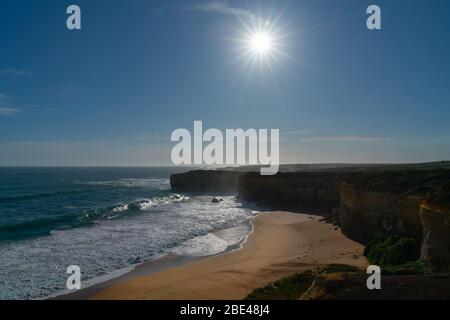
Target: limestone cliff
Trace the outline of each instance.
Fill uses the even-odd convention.
[[[425,262],[434,270],[448,270],[450,266],[450,212],[430,204],[422,197],[414,196],[404,196],[397,194],[390,194],[360,190],[344,182],[340,189],[341,205],[339,209],[339,222],[342,230],[348,237],[365,244],[377,233],[397,234],[416,238],[421,244],[421,260]]]
[[[333,213],[343,232],[350,238],[365,244],[376,234],[381,232],[408,236],[417,239],[421,244],[421,258],[434,269],[441,270],[450,267],[450,208],[450,169],[427,170],[388,171],[363,173],[325,172],[306,172],[280,173],[274,176],[262,176],[257,173],[250,173],[227,171],[195,171],[171,176],[171,186],[175,190],[186,192],[201,192],[205,193],[224,192],[238,194],[241,201],[247,201],[269,206],[274,209],[287,209],[306,212]]]
[[[420,220],[420,206],[423,200],[422,198],[413,196],[403,197],[397,194],[386,194],[360,190],[347,183],[343,183],[340,188],[340,194],[339,223],[344,233],[351,238],[364,243],[368,241],[377,233],[384,232],[394,234],[399,234],[420,239],[422,235],[422,228]]]
[[[283,173],[273,176],[264,176],[254,173],[249,173],[240,177],[239,182],[239,199],[243,201],[249,201],[278,208],[290,208],[299,211],[304,211],[326,213],[330,212],[334,208],[339,207],[339,185],[347,174],[343,174],[323,172],[324,173]]]
[[[420,206],[420,214],[423,230],[423,239],[421,251],[421,260],[425,262],[437,270],[443,270],[450,271],[450,212],[449,212],[425,203]]]

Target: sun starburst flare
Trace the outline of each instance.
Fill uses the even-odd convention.
[[[232,40],[239,45],[234,48],[238,51],[236,61],[241,61],[249,70],[249,76],[251,76],[256,68],[263,70],[269,69],[273,74],[275,65],[281,65],[286,58],[291,58],[287,53],[288,37],[292,35],[285,31],[286,28],[280,24],[281,13],[272,19],[266,19],[254,16],[248,17],[238,17],[240,24],[240,28],[235,29],[237,36]]]
[[[279,62],[279,58],[283,56],[281,49],[282,45],[280,41],[280,36],[268,27],[246,28],[246,32],[241,32],[241,39],[238,40],[241,45],[239,49],[240,52],[239,59],[244,59],[253,64],[258,63],[262,66],[269,66],[274,62]]]
[[[273,39],[271,35],[266,32],[259,32],[252,35],[251,36],[249,43],[251,50],[252,50],[257,54],[262,55],[270,53],[273,47]]]

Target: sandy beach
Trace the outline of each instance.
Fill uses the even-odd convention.
[[[187,263],[147,275],[145,264],[131,272],[125,277],[105,283],[93,290],[88,288],[70,297],[77,299],[136,299],[179,300],[183,299],[206,300],[243,299],[254,289],[265,285],[270,282],[299,271],[314,268],[333,263],[341,263],[364,267],[367,263],[362,255],[363,246],[348,239],[332,225],[320,221],[322,217],[286,212],[270,212],[258,215],[253,220],[253,231],[241,249]]]

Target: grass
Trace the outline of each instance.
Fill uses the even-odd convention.
[[[303,293],[311,286],[315,278],[315,274],[311,271],[304,271],[306,272],[297,273],[293,275],[283,278],[275,282],[271,283],[264,287],[256,289],[246,297],[246,300],[298,300]]]
[[[319,270],[319,274],[341,273],[355,273],[361,270],[357,268],[358,267],[342,264],[331,264]]]
[[[354,273],[360,271],[359,269],[353,266],[337,264],[332,264],[320,269],[316,272],[309,270],[285,277],[262,288],[256,289],[246,297],[246,300],[298,300],[311,286],[317,276],[326,274],[342,272],[349,273]]]
[[[291,275],[269,284],[264,287],[256,289],[247,296],[245,300],[258,300],[262,301],[267,300],[299,300],[311,287],[313,283],[316,279],[323,279],[324,275],[339,273],[352,274],[361,273],[366,276],[365,272],[353,266],[338,264],[332,264],[315,271],[309,270]],[[429,273],[429,269],[421,261],[409,261],[401,264],[385,266],[381,269],[384,275],[415,275]],[[316,285],[320,287],[321,285],[319,280]],[[365,286],[365,283],[360,284]]]
[[[430,273],[431,272],[429,268],[422,262],[419,260],[415,260],[417,261],[411,261],[400,265],[388,266],[382,269],[382,273],[386,275],[413,275]]]

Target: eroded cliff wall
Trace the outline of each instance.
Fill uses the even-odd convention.
[[[434,269],[439,270],[450,271],[450,212],[434,206],[425,203],[420,206],[420,216],[423,229],[423,238],[421,250],[421,260],[425,262]]]
[[[420,205],[424,199],[417,197],[408,197],[404,198],[400,195],[392,194],[378,193],[367,191],[363,191],[344,182],[340,188],[340,196],[339,223],[344,233],[349,237],[363,243],[368,242],[377,233],[384,232],[394,234],[399,234],[420,239],[422,235],[422,228],[420,220]]]
[[[264,176],[254,173],[249,173],[240,177],[239,182],[239,199],[282,209],[287,208],[295,209],[297,211],[302,211],[326,213],[331,212],[333,208],[339,207],[339,186],[346,174],[328,173],[324,172],[322,173],[281,173],[274,176]]]
[[[421,260],[435,270],[447,272],[450,268],[450,215],[449,211],[428,203],[423,197],[413,196],[404,197],[400,195],[363,191],[343,182],[340,189],[341,205],[339,209],[339,221],[342,231],[350,238],[363,243],[367,243],[377,233],[397,234],[415,238],[421,243]]]
[[[450,189],[448,183],[450,176],[450,170],[431,171],[386,172],[379,174],[363,175],[348,173],[323,172],[281,173],[274,176],[262,176],[258,173],[247,173],[227,171],[194,171],[183,174],[173,175],[171,179],[172,188],[179,191],[208,193],[223,192],[238,194],[241,201],[247,201],[269,206],[274,209],[289,209],[306,212],[331,213],[337,218],[343,232],[350,238],[365,244],[376,234],[382,232],[402,235],[415,238],[421,243],[421,259],[436,270],[448,270],[450,265],[450,210],[442,208],[448,208]],[[348,181],[356,181],[357,186]]]

